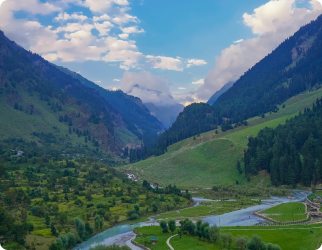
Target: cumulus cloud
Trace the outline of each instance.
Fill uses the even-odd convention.
[[[120,89],[126,93],[140,98],[143,103],[152,103],[157,106],[165,106],[174,105],[177,103],[171,95],[170,89],[169,87],[171,83],[168,79],[168,77],[155,76],[148,72],[138,72],[140,73],[132,72],[125,72],[122,79],[120,79],[121,86]]]
[[[119,34],[118,36],[122,39],[126,40],[127,38],[128,40],[129,34]]]
[[[148,58],[147,65],[153,68],[165,69],[179,71],[183,71],[183,64],[181,59],[180,58],[176,58],[161,56],[155,56],[150,55],[146,56],[147,60]]]
[[[244,24],[250,27],[254,34],[258,34],[257,38],[250,39],[243,41],[238,44],[232,45],[222,51],[220,56],[215,58],[215,66],[206,76],[204,85],[199,88],[197,92],[197,99],[207,100],[211,95],[217,91],[227,83],[232,81],[236,81],[245,72],[273,50],[282,42],[293,34],[302,26],[317,18],[322,12],[322,6],[315,0],[310,1],[312,9],[298,8],[295,5],[296,0],[272,0],[256,9],[253,14],[249,14],[245,13],[243,16],[244,20]]]
[[[132,26],[130,27],[122,28],[120,29],[124,32],[123,33],[127,34],[136,33],[142,33],[146,32],[142,29],[140,29],[136,26]]]
[[[88,17],[83,15],[82,11],[81,13],[74,13],[70,15],[68,13],[64,12],[63,13],[59,13],[59,15],[53,19],[56,21],[62,21],[73,20],[77,20],[82,22],[88,19]]]
[[[103,23],[94,23],[95,28],[99,31],[100,36],[104,36],[108,35],[108,32],[109,34],[111,28],[115,26],[110,22],[108,21],[104,21]]]
[[[183,87],[178,87],[179,90],[185,90],[187,88]]]
[[[101,21],[110,20],[111,18],[109,15],[105,14],[104,14],[100,16],[95,16],[93,17],[93,21],[96,22]]]
[[[135,16],[133,16],[127,13],[127,11],[130,9],[128,8],[121,8],[119,11],[119,13],[115,15],[115,16],[112,20],[114,23],[119,25],[122,26],[125,24],[130,23],[139,23],[139,19]]]
[[[187,62],[187,68],[191,67],[192,66],[197,66],[206,65],[207,63],[206,61],[198,59],[188,59]]]
[[[192,84],[204,84],[204,79],[200,79],[200,80],[192,82]]]
[[[126,0],[85,0],[85,2],[82,2],[82,5],[89,8],[92,12],[101,13],[105,13],[111,11],[112,8],[114,4],[118,5],[125,6],[129,5],[129,2]]]

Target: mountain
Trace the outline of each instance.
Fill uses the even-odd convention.
[[[264,117],[259,116],[249,119],[247,126],[240,126],[224,132],[220,129],[203,133],[198,136],[191,137],[176,143],[168,147],[166,153],[120,167],[137,176],[139,180],[146,180],[152,183],[159,183],[160,186],[164,186],[174,183],[178,186],[190,189],[199,188],[204,188],[223,185],[224,186],[230,185],[250,190],[253,185],[257,191],[259,187],[266,188],[271,183],[267,161],[271,161],[272,149],[272,141],[276,140],[286,142],[278,145],[281,147],[280,155],[292,154],[292,150],[288,151],[289,147],[281,148],[285,145],[296,142],[300,147],[293,151],[297,154],[299,148],[303,153],[301,145],[312,133],[315,139],[319,138],[320,146],[321,144],[320,119],[315,115],[309,123],[299,123],[290,130],[292,138],[292,140],[288,140],[289,134],[286,129],[291,127],[289,126],[284,127],[285,122],[294,117],[308,108],[311,109],[316,100],[322,98],[322,87],[321,89],[300,94],[291,98],[279,106],[280,108],[279,112],[266,113]],[[249,157],[255,158],[257,175],[251,174],[246,166],[246,176],[242,159],[249,161]],[[277,178],[271,178],[273,184],[287,184],[288,182],[280,182],[279,173]],[[290,164],[286,164],[286,168],[280,168],[285,170],[283,178],[287,176],[292,177],[288,171]],[[270,132],[263,134],[268,136],[267,144],[263,139],[267,139],[260,131],[265,128]],[[249,154],[244,157],[244,153],[250,145],[251,147]],[[239,171],[236,165],[238,159],[240,160],[241,171]],[[267,160],[263,166],[263,150]],[[295,138],[302,138],[303,135],[303,141],[299,144]],[[320,147],[313,147],[310,149],[320,151]],[[295,158],[291,158],[289,163],[294,163]],[[264,149],[257,152],[257,146]],[[256,139],[250,144],[250,138]],[[311,171],[309,177],[313,177],[313,171]],[[273,128],[282,128],[281,130],[277,129],[273,132]],[[301,180],[297,174],[296,181]],[[305,117],[313,114],[310,111]],[[312,121],[319,121],[319,123],[310,122]],[[237,180],[239,185],[235,184]]]
[[[208,100],[207,104],[213,105],[220,96],[226,92],[233,86],[234,82],[229,82],[226,84],[218,91]]]
[[[163,125],[165,128],[169,128],[173,123],[176,119],[179,114],[179,113],[183,111],[184,107],[183,105],[176,103],[178,104],[167,106],[157,106],[152,103],[145,103],[145,105],[147,108],[151,113],[154,116],[160,121],[161,121]]]
[[[164,127],[156,117],[150,114],[150,112],[142,102],[139,98],[126,94],[122,90],[112,91],[108,90],[101,87],[93,82],[88,80],[79,74],[62,67],[58,67],[59,69],[77,79],[86,86],[94,89],[111,104],[111,106],[121,114],[123,118],[129,125],[129,130],[134,134],[141,139],[144,133],[145,136],[153,134],[152,135],[159,133],[164,130]]]
[[[35,143],[40,146],[45,146],[50,150],[55,150],[61,153],[82,153],[86,151],[88,155],[104,154],[108,158],[114,158],[118,155],[122,155],[125,147],[139,147],[142,143],[141,139],[147,134],[153,133],[155,135],[163,129],[161,123],[144,108],[138,99],[124,95],[124,100],[134,100],[145,115],[143,119],[152,121],[145,126],[143,120],[141,128],[127,117],[123,117],[121,113],[116,109],[93,86],[87,86],[77,79],[64,72],[38,55],[25,50],[21,47],[7,38],[4,33],[0,32],[0,128],[0,138],[8,141],[19,140],[25,140]]]
[[[304,112],[286,122],[286,124],[281,125],[274,129],[270,128],[266,128],[260,131],[257,137],[249,138],[248,148],[244,155],[245,175],[256,174],[262,170],[270,172],[272,184],[276,186],[283,185],[289,185],[295,188],[298,183],[302,184],[309,187],[314,186],[322,181],[322,156],[322,99],[317,99],[312,109],[306,108]]]
[[[164,133],[160,137],[157,147],[156,154],[163,153],[169,145],[184,139],[215,128],[218,126],[222,126],[224,130],[232,128],[231,124],[242,125],[246,119],[253,117],[262,115],[267,112],[278,112],[277,105],[282,103],[289,98],[302,92],[312,90],[321,87],[322,71],[322,16],[319,16],[316,20],[304,26],[291,37],[287,39],[272,52],[241,76],[228,91],[222,94],[212,106],[208,104],[193,104],[185,108],[183,112],[179,115],[174,124]]]

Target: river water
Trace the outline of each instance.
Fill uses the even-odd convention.
[[[293,199],[274,197],[270,197],[270,199],[262,200],[262,204],[220,215],[214,215],[204,218],[203,221],[207,222],[211,225],[216,224],[220,226],[248,226],[255,225],[265,220],[261,218],[254,215],[254,212],[268,208],[282,203],[303,201],[310,192],[304,191],[295,191],[292,195]],[[135,250],[141,250],[141,248],[135,246],[131,243],[131,239],[135,237],[135,235],[132,230],[137,227],[149,226],[154,225],[158,225],[157,221],[150,218],[150,222],[146,222],[131,224],[126,224],[113,227],[106,230],[94,236],[87,241],[83,242],[72,250],[88,250],[92,247],[99,245],[103,245],[107,246],[110,245],[117,244],[121,246],[126,245]],[[193,198],[195,202],[197,202],[195,206],[199,205],[200,202],[205,201],[212,201],[208,199],[197,198]]]

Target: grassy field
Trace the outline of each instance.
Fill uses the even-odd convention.
[[[250,206],[258,205],[260,203],[257,201],[253,201],[255,200],[247,199],[249,200],[235,201],[225,201],[203,202],[198,206],[186,209],[180,210],[180,213],[176,212],[171,212],[159,215],[159,216],[153,218],[158,219],[167,219],[194,218],[203,217],[213,215],[218,215],[231,212],[237,210],[249,207]]]
[[[314,225],[306,227],[298,226],[270,227],[239,227],[227,228],[223,227],[219,229],[221,233],[233,233],[234,239],[230,249],[236,250],[235,238],[239,235],[244,235],[250,238],[256,234],[262,237],[263,241],[267,243],[270,242],[279,245],[284,250],[316,250],[321,246],[322,228],[319,226]],[[166,240],[174,234],[168,233],[164,234],[160,232],[160,227],[143,227],[135,229],[139,232],[138,238],[135,241],[148,247],[153,250],[170,249],[166,244]],[[208,243],[208,241],[200,240],[196,237],[190,236],[182,236],[181,240],[177,235],[170,240],[170,243],[175,250],[204,250],[208,249],[215,250],[219,250],[223,249],[223,244],[221,239],[218,239],[215,245],[212,243]],[[158,245],[151,245],[148,240],[152,235],[158,237]]]
[[[278,113],[267,113],[264,118],[260,117],[255,117],[248,120],[248,126],[241,126],[229,131],[223,132],[218,129],[218,134],[212,131],[202,134],[194,139],[190,138],[186,139],[168,147],[168,153],[157,157],[150,157],[149,159],[121,167],[131,172],[138,174],[141,180],[145,179],[151,182],[156,182],[162,185],[175,184],[184,188],[207,187],[223,184],[234,185],[237,181],[241,184],[249,184],[244,176],[239,174],[236,168],[236,160],[243,157],[243,150],[247,148],[248,138],[251,136],[256,136],[260,130],[266,127],[270,127],[274,128],[291,118],[306,107],[311,107],[316,100],[322,96],[322,90],[304,93],[294,97],[285,102],[285,107],[280,106]],[[265,185],[269,184],[269,177],[260,175],[252,177],[250,184],[255,184]]]
[[[265,210],[260,212],[260,214],[268,216],[270,218],[280,222],[291,221],[302,220],[307,218],[305,205],[302,203],[295,202],[292,202],[288,203],[280,204],[274,207]]]

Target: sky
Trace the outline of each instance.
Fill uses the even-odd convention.
[[[49,61],[79,73],[88,79],[110,90],[120,89],[126,93],[139,97],[145,103],[151,102],[158,106],[166,106],[178,103],[187,105],[193,102],[205,102],[217,91],[227,83],[238,80],[240,76],[274,49],[302,26],[317,18],[322,12],[322,5],[316,0],[205,0],[201,1],[191,0],[73,0],[0,0],[0,28],[9,38],[27,49],[39,54]]]

